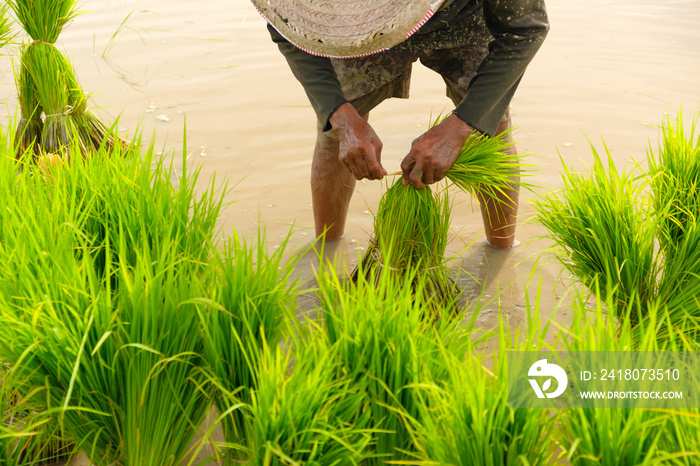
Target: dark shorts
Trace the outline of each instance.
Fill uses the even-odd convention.
[[[440,39],[430,40],[430,36],[409,39],[406,43],[413,41],[415,45],[406,47],[398,46],[383,52],[364,57],[345,59],[331,59],[345,96],[361,115],[365,115],[387,98],[408,98],[412,66],[417,61],[441,75],[446,85],[446,94],[456,107],[466,95],[467,89],[479,66],[488,53],[488,44],[492,37],[486,27],[483,17],[483,11],[479,8],[470,21],[451,30],[441,31]]]

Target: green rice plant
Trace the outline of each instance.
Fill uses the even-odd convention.
[[[204,350],[199,318],[200,298],[209,292],[203,271],[210,256],[211,236],[220,204],[216,195],[195,196],[196,171],[191,176],[185,168],[179,188],[174,188],[161,162],[156,164],[151,146],[141,158],[134,152],[125,157],[78,159],[56,171],[51,183],[31,169],[17,173],[6,157],[0,158],[0,191],[3,195],[0,234],[0,340],[0,352],[24,382],[18,388],[21,394],[42,389],[41,406],[96,464],[139,465],[178,465],[193,453],[187,448],[209,409],[212,389],[202,367]]]
[[[106,146],[108,155],[111,155],[116,144],[123,146],[126,144],[115,132],[110,130],[88,107],[87,98],[77,80],[71,64],[61,52],[53,45],[41,42],[34,42],[21,48],[20,69],[16,77],[19,98],[22,114],[17,130],[17,139],[21,142],[18,148],[18,156],[24,153],[28,147],[33,146],[35,155],[50,154],[60,154],[66,158],[70,156],[69,149],[82,155],[96,152],[102,145]]]
[[[455,319],[426,320],[425,315],[433,309],[429,303],[415,297],[424,295],[428,279],[417,269],[408,269],[400,279],[375,269],[369,274],[360,269],[355,283],[342,280],[329,264],[319,271],[317,279],[319,285],[320,315],[330,343],[337,351],[343,378],[348,377],[364,395],[366,399],[364,410],[370,412],[371,428],[374,432],[374,455],[366,464],[376,464],[408,458],[415,449],[409,426],[409,419],[421,420],[414,386],[428,379],[440,383],[450,376],[450,366],[454,361],[445,356],[446,352],[460,356],[465,354],[472,344],[473,321],[463,324]]]
[[[601,290],[603,300],[616,303],[611,309],[625,310],[636,297],[642,308],[628,317],[634,322],[638,322],[644,314],[644,308],[654,300],[656,293],[656,278],[660,271],[655,254],[655,235],[654,220],[647,215],[648,199],[643,194],[643,186],[633,173],[618,172],[606,147],[608,159],[608,169],[603,163],[595,148],[591,147],[594,159],[591,178],[564,168],[564,185],[559,192],[553,193],[534,203],[540,221],[549,231],[557,247],[557,256],[565,267],[587,286]]]
[[[114,296],[101,288],[87,255],[67,273],[48,258],[44,265],[48,276],[55,279],[53,284],[38,280],[44,294],[27,300],[25,307],[13,306],[4,293],[0,298],[3,307],[2,320],[2,339],[14,338],[11,342],[0,344],[16,370],[28,379],[26,387],[42,387],[46,394],[42,408],[57,418],[61,425],[95,464],[152,465],[175,465],[186,459],[188,445],[209,410],[209,394],[203,387],[206,381],[200,370],[202,345],[194,305],[186,302],[202,293],[201,284],[193,279],[192,269],[182,266],[169,249],[155,256],[146,250],[134,269],[118,263],[124,284]],[[25,280],[37,278],[28,275]]]
[[[42,117],[43,109],[40,104],[35,84],[27,60],[28,56],[26,54],[27,46],[23,46],[21,50],[19,70],[15,72],[15,77],[18,99],[21,115],[16,131],[15,140],[17,143],[16,156],[18,159],[27,152],[31,150],[35,156],[40,156],[41,135],[43,128],[43,122]]]
[[[175,247],[178,254],[191,260],[203,269],[211,256],[210,242],[217,232],[217,220],[220,214],[227,187],[217,188],[215,179],[201,192],[196,191],[200,170],[187,171],[187,161],[183,158],[184,169],[178,187],[171,181],[177,178],[173,159],[155,157],[154,145],[142,146],[138,135],[129,146],[116,147],[111,161],[98,161],[98,157],[105,156],[109,148],[103,146],[95,157],[72,162],[70,168],[55,173],[53,185],[46,187],[53,199],[60,199],[61,213],[67,214],[72,222],[77,222],[88,241],[88,251],[101,278],[107,278],[107,256],[134,266],[138,257],[139,247],[158,252],[166,247]],[[76,248],[74,254],[77,258],[86,251]],[[67,218],[58,218],[56,222],[66,222]],[[183,145],[188,140],[183,134]],[[108,273],[116,274],[113,267]]]
[[[442,385],[432,385],[423,389],[421,422],[416,424],[419,454],[415,460],[403,464],[438,465],[446,464],[455,465],[550,465],[554,451],[545,439],[554,431],[552,411],[543,409],[514,409],[508,406],[507,364],[505,355],[499,354],[496,361],[495,373],[486,367],[482,356],[474,353],[467,361],[454,360],[452,367],[453,372],[450,383]]]
[[[657,237],[660,246],[658,262],[663,262],[663,269],[658,285],[658,300],[668,309],[671,325],[686,329],[687,337],[700,345],[700,304],[697,297],[700,293],[700,198],[696,192],[700,184],[700,137],[695,137],[697,117],[693,120],[689,136],[685,134],[682,115],[679,115],[675,125],[668,118],[662,128],[662,136],[657,156],[649,149],[648,158],[650,183],[652,188],[654,211],[658,219]],[[665,337],[667,330],[662,328],[660,337]]]
[[[60,154],[65,158],[69,157],[68,149],[73,149],[73,139],[77,141],[78,152],[83,155],[96,151],[103,145],[107,145],[110,154],[115,144],[126,144],[87,108],[87,99],[78,83],[71,65],[65,57],[53,46],[64,26],[77,15],[77,2],[73,0],[10,0],[6,3],[14,12],[17,19],[34,41],[21,49],[20,69],[16,76],[19,99],[22,111],[22,117],[17,128],[17,140],[21,141],[17,150],[18,159],[32,144],[36,157],[45,154]],[[11,38],[5,16],[6,6],[0,13],[0,44]]]
[[[77,0],[8,0],[7,2],[14,12],[17,19],[23,28],[34,41],[54,44],[65,26],[77,15]]]
[[[36,456],[32,454],[40,445],[35,440],[48,419],[39,420],[32,417],[32,408],[29,403],[31,394],[23,400],[14,388],[15,384],[13,380],[11,371],[0,361],[0,464],[8,466],[30,465],[38,463]]]
[[[87,150],[83,141],[80,140],[77,126],[71,114],[76,105],[81,104],[71,99],[72,95],[67,76],[73,73],[71,67],[55,46],[45,43],[33,43],[25,49],[23,56],[32,79],[38,100],[44,112],[44,120],[41,138],[41,147],[45,153],[54,154],[60,154],[66,158],[70,157],[68,150],[74,148],[74,140],[78,143],[79,154],[84,154]]]
[[[536,351],[542,349],[549,324],[541,325],[539,315],[539,303],[530,304],[529,299],[527,303],[529,324],[522,336],[520,330],[508,328],[499,313],[499,327],[485,337],[498,340],[493,354],[485,354],[474,347],[465,355],[447,354],[450,376],[441,381],[434,381],[428,378],[415,386],[419,401],[420,422],[414,422],[412,428],[418,452],[413,460],[406,460],[401,464],[432,465],[481,465],[485,466],[506,465],[552,465],[554,450],[549,440],[556,428],[552,409],[515,409],[509,405],[508,364],[508,351]]]
[[[658,239],[668,258],[672,259],[675,255],[675,248],[681,241],[687,227],[697,222],[700,217],[700,197],[697,192],[700,185],[700,134],[695,138],[697,117],[691,122],[690,135],[686,136],[681,113],[674,125],[668,116],[661,130],[661,137],[657,154],[650,148],[647,157],[650,181],[653,193],[654,212],[663,212],[664,216],[660,223]]]
[[[513,173],[519,173],[528,166],[522,163],[522,154],[513,154],[510,148],[515,144],[509,140],[512,129],[510,129],[492,137],[475,131],[470,134],[455,162],[445,175],[447,179],[462,190],[474,196],[489,196],[495,199],[507,200],[502,198],[515,185],[526,186]]]
[[[655,454],[658,437],[664,423],[666,416],[640,409],[615,409],[574,408],[563,410],[560,414],[559,421],[562,428],[559,432],[558,440],[573,465],[582,465],[593,464],[611,465],[627,464],[632,465],[651,464],[647,461]],[[617,324],[613,315],[605,314],[602,301],[598,299],[593,313],[587,313],[582,300],[578,298],[573,305],[574,319],[569,330],[562,333],[562,347],[569,351],[617,351],[632,350],[634,342],[631,337],[631,325],[629,319],[625,319],[624,313],[631,314],[635,312],[636,302],[629,303],[629,309],[616,311],[621,315],[621,329]],[[655,340],[647,340],[644,344],[655,345]],[[611,298],[610,306],[614,307],[618,304]]]
[[[609,309],[632,321],[633,326],[644,320],[660,318],[645,325],[658,324],[656,339],[660,341],[669,340],[679,329],[697,347],[700,330],[699,296],[700,290],[700,229],[698,223],[700,204],[696,191],[700,177],[700,139],[695,141],[695,122],[689,138],[685,135],[681,117],[675,126],[668,120],[664,128],[658,157],[651,152],[648,157],[649,173],[640,175],[618,171],[608,154],[608,171],[595,150],[591,178],[565,170],[563,190],[553,193],[536,203],[539,219],[549,230],[557,246],[559,259],[585,286],[602,291],[601,300],[615,305]],[[647,311],[651,308],[663,309],[665,314],[652,314]],[[643,328],[634,332],[642,337]]]
[[[124,141],[113,131],[104,124],[88,107],[88,98],[84,93],[73,71],[73,66],[62,54],[58,54],[55,58],[61,61],[61,66],[69,95],[70,109],[70,115],[73,120],[78,131],[78,137],[82,147],[86,148],[92,151],[96,151],[104,144],[111,155],[115,145],[127,145],[126,141]]]
[[[669,412],[665,410],[643,409],[616,409],[577,408],[561,410],[557,423],[561,426],[556,439],[573,465],[599,464],[604,465],[683,464],[697,464],[697,443],[692,440],[698,437],[694,433],[690,438],[678,437],[697,423],[692,411]],[[628,316],[637,312],[640,306],[638,301],[631,301],[628,309],[618,310],[614,314],[606,311],[617,305],[615,301],[604,302],[598,298],[593,309],[586,308],[584,299],[577,297],[572,308],[575,317],[569,329],[563,330],[560,336],[560,347],[568,351],[658,351],[662,350],[688,351],[690,347],[682,332],[672,333],[666,339],[658,340],[656,334],[664,319],[668,319],[665,310],[657,305],[647,307],[646,312],[652,317],[632,326]],[[604,295],[596,289],[595,294]]]
[[[696,409],[671,412],[666,412],[671,416],[664,427],[659,442],[659,449],[665,453],[659,454],[659,463],[669,465],[689,466],[696,465],[700,462],[700,440],[697,434],[700,430],[700,410]]]
[[[20,389],[23,385],[16,372],[4,360],[0,358],[0,464],[8,466],[31,466],[45,464],[53,464],[59,461],[68,461],[74,452],[74,445],[63,437],[59,426],[47,415],[42,411],[40,401],[45,392],[40,388],[34,388],[25,392]]]
[[[0,50],[14,39],[15,35],[12,30],[12,25],[11,20],[8,13],[9,9],[9,5],[5,4],[0,9]]]
[[[658,282],[656,299],[660,306],[663,306],[664,312],[661,316],[662,321],[656,321],[656,316],[652,315],[646,316],[647,325],[656,325],[656,339],[661,341],[678,338],[674,333],[681,332],[683,336],[692,346],[693,351],[700,350],[700,280],[700,222],[692,221],[685,226],[683,234],[676,245],[667,247],[663,255],[659,255],[658,260],[665,262]],[[644,332],[640,328],[637,333]]]
[[[250,405],[252,391],[258,387],[258,372],[266,343],[274,347],[280,344],[288,321],[291,317],[296,306],[296,299],[299,292],[296,282],[291,278],[296,261],[294,257],[284,264],[283,260],[288,238],[269,256],[265,249],[265,235],[259,230],[256,247],[252,247],[234,232],[214,254],[209,263],[207,282],[211,284],[209,306],[200,310],[199,316],[204,342],[204,353],[217,388],[214,397],[214,402],[220,413],[226,413],[231,405],[242,402]],[[234,410],[220,419],[225,441],[230,445],[251,445],[252,427],[248,413],[244,410]],[[225,452],[227,460],[233,461],[247,457],[249,452],[239,448],[231,448]]]
[[[425,285],[415,289],[422,289],[422,294],[416,295],[416,299],[441,309],[449,309],[453,307],[459,294],[458,286],[450,279],[445,262],[445,252],[449,230],[451,207],[446,192],[433,194],[429,186],[421,190],[417,190],[398,179],[386,191],[380,201],[377,214],[374,219],[374,235],[359,265],[352,273],[353,280],[357,282],[359,273],[377,277],[383,275],[396,276],[399,281],[403,281],[403,277],[414,270],[419,270],[421,280],[425,277]]]
[[[342,374],[336,347],[331,347],[321,330],[313,329],[306,339],[306,344],[293,353],[276,348],[272,350],[266,347],[257,372],[258,381],[256,389],[252,393],[252,409],[253,427],[251,463],[261,465],[357,465],[370,456],[373,433],[368,427],[370,423],[370,411],[366,409],[365,393]],[[295,362],[292,369],[292,356]]]

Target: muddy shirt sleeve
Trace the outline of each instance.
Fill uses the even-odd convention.
[[[503,116],[528,65],[540,47],[547,33],[549,27],[544,0],[484,0],[483,8],[486,22],[494,38],[489,47],[489,53],[480,66],[470,84],[466,96],[454,111],[457,115],[479,131],[493,135]]]
[[[279,49],[286,59],[293,74],[302,85],[317,116],[322,125],[324,132],[331,129],[329,118],[338,107],[347,101],[344,96],[330,59],[309,54],[293,45],[268,24],[268,29],[272,37],[273,42],[277,44]]]

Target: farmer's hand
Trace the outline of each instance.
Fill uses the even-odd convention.
[[[433,127],[413,141],[411,149],[401,164],[404,185],[411,183],[415,189],[423,189],[426,185],[434,183],[443,179],[447,171],[452,167],[468,137],[474,129],[463,120],[454,114],[451,114],[438,125]]]
[[[381,164],[381,157],[382,143],[371,126],[360,116],[352,105],[346,102],[339,107],[330,117],[330,123],[339,136],[340,142],[339,155],[340,159],[358,180],[366,178],[373,180],[382,179],[387,173]]]

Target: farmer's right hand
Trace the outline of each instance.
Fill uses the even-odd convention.
[[[381,157],[382,143],[371,126],[360,116],[352,105],[346,102],[339,107],[330,117],[330,122],[340,141],[339,155],[340,159],[358,181],[365,178],[372,180],[382,179],[387,173],[381,164]]]

